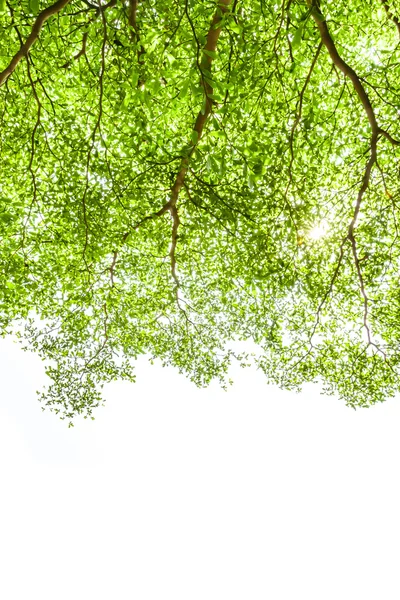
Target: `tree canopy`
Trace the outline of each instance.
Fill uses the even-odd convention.
[[[252,340],[259,350],[254,359],[270,381],[294,390],[305,382],[320,381],[326,392],[336,394],[351,406],[367,406],[395,394],[400,388],[400,252],[399,225],[400,3],[396,0],[173,0],[56,0],[0,0],[0,229],[0,322],[3,335],[13,332],[46,360],[50,384],[41,399],[63,417],[88,416],[100,401],[102,384],[118,378],[134,379],[134,359],[143,353],[171,364],[202,386],[216,378],[224,383],[231,358],[238,357],[233,342]]]

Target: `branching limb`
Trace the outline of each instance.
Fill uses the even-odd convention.
[[[291,157],[289,165],[289,180],[285,191],[284,196],[289,207],[291,214],[292,212],[292,208],[289,204],[287,200],[287,195],[290,186],[293,182],[293,175],[292,170],[294,159],[294,151],[293,147],[294,137],[295,131],[299,124],[301,119],[304,95],[311,78],[312,73],[316,64],[317,60],[323,45],[322,41],[318,47],[311,64],[310,68],[303,86],[300,92],[296,108],[296,117],[292,126],[289,138],[289,145],[290,149]]]
[[[365,169],[362,184],[359,191],[352,219],[349,226],[347,238],[350,242],[360,288],[361,294],[363,298],[364,308],[364,315],[363,319],[365,329],[367,333],[368,344],[375,346],[380,352],[380,349],[372,342],[370,328],[368,324],[368,298],[362,273],[357,251],[356,239],[354,231],[361,206],[362,200],[365,193],[368,188],[370,180],[372,168],[377,163],[377,134],[373,134],[371,141],[371,152],[370,157]]]
[[[348,239],[351,241],[354,235],[354,231],[360,210],[363,197],[368,188],[370,180],[372,169],[375,164],[377,160],[377,134],[373,134],[371,140],[370,153],[370,157],[365,168],[361,187],[358,193],[356,204],[354,210],[353,217],[350,223],[348,231]]]
[[[366,293],[365,286],[358,256],[357,251],[355,233],[355,228],[364,195],[368,188],[370,180],[372,168],[377,162],[377,134],[372,136],[371,145],[371,153],[364,172],[362,184],[359,190],[352,218],[348,228],[347,234],[343,239],[340,246],[339,258],[336,266],[329,286],[317,309],[316,318],[310,338],[310,344],[312,344],[312,339],[319,324],[322,309],[333,290],[333,287],[338,276],[343,259],[346,242],[350,241],[361,292],[364,302],[364,325],[367,332],[368,341],[370,345],[374,345],[371,340],[370,329],[368,325],[368,298]]]
[[[180,221],[176,205],[170,206],[170,213],[173,220],[172,233],[172,239],[169,253],[171,265],[171,273],[176,285],[178,290],[179,282],[176,271],[176,258],[175,253],[177,244],[178,236],[178,230]]]
[[[70,67],[70,66],[74,60],[79,60],[82,56],[86,56],[87,41],[89,33],[88,28],[100,15],[104,16],[104,11],[109,8],[113,8],[117,4],[117,0],[110,0],[106,5],[100,6],[93,5],[89,2],[85,2],[90,8],[96,11],[92,17],[87,21],[85,25],[86,29],[82,37],[81,49],[68,61],[60,67],[66,69]]]
[[[176,285],[180,286],[176,275],[176,265],[175,254],[177,239],[177,232],[179,224],[179,218],[176,206],[180,191],[184,185],[190,158],[201,138],[207,121],[212,110],[213,101],[212,97],[213,93],[213,89],[210,80],[211,68],[218,41],[222,28],[219,24],[221,23],[223,15],[228,11],[231,0],[220,0],[216,11],[211,22],[207,35],[200,67],[202,77],[201,82],[204,92],[204,103],[202,108],[198,114],[193,127],[192,136],[193,143],[187,156],[182,159],[180,167],[171,190],[169,211],[173,220],[172,240],[170,253],[171,261],[171,272]]]
[[[131,36],[134,41],[138,43],[140,39],[138,27],[136,17],[137,16],[138,0],[129,0],[129,7],[128,18],[129,24],[131,28]]]
[[[343,59],[339,54],[333,39],[330,34],[328,26],[324,17],[320,10],[316,0],[312,0],[312,9],[311,14],[319,30],[322,42],[327,49],[332,60],[336,67],[340,70],[350,79],[366,113],[373,133],[377,134],[379,130],[375,114],[368,95],[364,88],[358,75]]]
[[[101,13],[103,28],[103,39],[101,49],[101,65],[99,77],[99,106],[97,119],[91,137],[91,144],[88,151],[86,163],[86,171],[84,192],[82,198],[82,204],[85,229],[85,242],[83,250],[83,258],[86,265],[86,252],[89,242],[89,230],[86,201],[89,188],[89,168],[97,131],[101,132],[101,123],[103,112],[104,81],[105,65],[105,51],[107,40],[107,20],[103,9]]]
[[[389,7],[387,0],[380,0],[383,5],[389,19],[392,20],[396,27],[400,37],[400,22],[397,16],[392,13]]]
[[[310,68],[303,86],[300,93],[296,108],[297,114],[291,130],[290,139],[291,153],[293,158],[293,144],[294,134],[297,127],[301,119],[302,115],[302,111],[304,96],[306,90],[311,78],[312,73],[316,64],[318,57],[324,43],[320,42],[311,64]]]
[[[390,134],[378,126],[376,116],[368,95],[357,73],[342,59],[330,34],[328,26],[316,0],[311,0],[312,16],[319,30],[322,42],[326,47],[333,62],[351,81],[354,89],[362,104],[371,128],[370,157],[365,168],[362,183],[358,193],[352,219],[349,225],[348,232],[341,245],[340,252],[340,258],[328,291],[325,295],[317,311],[317,318],[311,338],[314,334],[319,321],[320,312],[328,296],[331,292],[341,264],[346,241],[350,241],[361,292],[364,303],[364,326],[367,332],[368,343],[377,347],[371,340],[371,335],[368,323],[368,298],[357,252],[355,229],[363,198],[369,186],[372,170],[377,161],[377,147],[378,137],[382,135],[395,145],[400,144]]]
[[[373,136],[382,135],[394,145],[400,145],[400,142],[396,140],[386,131],[379,127],[377,121],[375,113],[368,95],[362,83],[361,79],[351,66],[346,63],[340,55],[337,49],[334,41],[330,34],[326,19],[320,11],[317,0],[312,0],[311,4],[312,8],[311,14],[319,30],[322,42],[327,49],[332,60],[335,66],[345,74],[351,81],[354,89],[362,104],[370,125]]]
[[[390,133],[385,130],[378,128],[378,134],[383,136],[384,137],[393,145],[398,146],[400,145],[400,141],[392,137]]]
[[[150,214],[145,217],[138,222],[133,226],[131,230],[125,233],[122,239],[122,245],[126,242],[128,238],[133,231],[136,231],[146,222],[157,218],[169,211],[170,205],[169,200],[160,210]],[[115,268],[119,253],[118,250],[114,250],[113,259],[110,268],[110,272],[111,286],[114,287],[114,282]]]
[[[125,234],[122,241],[125,242],[132,231],[137,230],[145,221],[156,218],[169,211],[173,222],[171,244],[169,253],[171,265],[171,271],[172,277],[176,285],[176,292],[179,287],[179,282],[176,271],[176,250],[178,238],[178,230],[180,222],[177,205],[180,192],[185,183],[185,180],[189,165],[189,161],[193,153],[202,136],[206,122],[212,110],[213,100],[212,101],[213,90],[212,86],[203,75],[202,80],[202,84],[204,92],[204,103],[196,118],[192,131],[192,145],[186,156],[182,159],[171,190],[169,201],[158,211],[149,215],[136,224],[133,229]],[[212,19],[207,35],[200,67],[202,75],[207,74],[207,79],[210,81],[211,68],[219,37],[222,30],[221,23],[223,15],[228,11],[231,0],[220,0],[216,11]],[[111,283],[113,287],[114,284],[114,275],[116,263],[119,251],[115,251],[110,269]]]
[[[86,55],[86,50],[88,35],[88,31],[85,31],[82,37],[82,41],[81,48],[72,58],[72,59],[68,61],[60,67],[66,69],[70,67],[70,66],[74,60],[78,60],[82,57],[80,56]],[[92,20],[88,23],[92,22],[93,18]]]
[[[49,18],[58,13],[68,4],[69,4],[71,0],[57,0],[54,4],[48,7],[41,12],[36,19],[30,34],[26,40],[21,46],[21,47],[11,60],[9,64],[0,74],[0,86],[3,85],[8,78],[13,72],[23,57],[28,55],[31,48],[37,40],[44,24]]]
[[[144,58],[145,50],[143,46],[140,41],[140,35],[139,28],[137,22],[137,11],[139,0],[129,0],[128,22],[129,22],[132,41],[137,45],[137,54],[138,64],[140,68],[144,63]],[[139,87],[143,84],[139,77],[138,86]]]

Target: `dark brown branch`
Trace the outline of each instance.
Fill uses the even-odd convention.
[[[87,266],[86,257],[86,252],[89,241],[89,228],[87,216],[87,211],[86,200],[89,188],[89,170],[92,152],[95,144],[95,140],[97,131],[101,132],[101,123],[103,112],[104,81],[105,67],[105,51],[107,40],[107,23],[104,9],[101,13],[103,29],[103,39],[101,49],[101,65],[99,77],[99,106],[97,119],[91,137],[92,141],[88,151],[86,165],[86,172],[84,192],[82,198],[82,204],[85,229],[85,242],[83,252],[83,258],[86,266]]]
[[[360,285],[360,289],[364,300],[364,325],[367,331],[368,341],[370,345],[377,346],[371,342],[371,338],[370,331],[367,320],[368,314],[368,298],[366,292],[359,259],[357,253],[355,233],[354,232],[364,195],[368,188],[370,180],[372,168],[377,162],[377,144],[378,134],[374,134],[371,140],[371,153],[364,172],[362,184],[359,190],[356,203],[354,210],[352,219],[349,225],[347,234],[341,242],[339,258],[330,283],[329,287],[321,301],[317,309],[316,318],[310,338],[310,344],[318,326],[322,309],[333,290],[334,284],[338,276],[341,264],[343,260],[345,244],[348,240],[351,243],[353,256]]]
[[[312,0],[312,11],[311,13],[320,33],[322,43],[325,45],[334,64],[337,67],[351,80],[354,89],[362,104],[371,127],[372,135],[382,135],[394,145],[400,145],[400,141],[393,138],[389,133],[378,126],[375,113],[367,93],[362,83],[361,79],[350,65],[347,64],[339,54],[334,41],[330,34],[328,26],[325,19],[320,10],[316,0]]]
[[[354,235],[354,231],[357,220],[361,206],[362,200],[365,193],[368,188],[370,180],[371,174],[372,169],[375,164],[377,160],[377,134],[372,134],[371,144],[370,157],[365,168],[361,187],[358,193],[357,199],[352,219],[349,226],[347,238],[351,241]]]
[[[390,10],[387,0],[381,0],[382,3],[389,19],[396,25],[399,35],[400,37],[400,22],[397,16],[393,14]]]
[[[311,14],[319,30],[322,42],[326,47],[333,62],[344,74],[346,76],[350,79],[357,94],[363,106],[366,113],[373,133],[377,134],[379,130],[375,114],[368,95],[364,88],[358,75],[342,58],[338,52],[335,44],[330,34],[325,18],[322,14],[316,1],[317,0],[312,0],[312,10]]]
[[[400,145],[400,141],[393,138],[390,133],[380,128],[378,130],[379,135],[381,135],[387,139],[389,140],[392,145],[398,146]]]
[[[70,67],[70,66],[74,60],[79,60],[82,56],[86,54],[86,50],[88,35],[88,31],[85,31],[85,32],[82,37],[81,49],[71,59],[60,67],[66,69]],[[93,18],[88,24],[93,21]]]
[[[3,85],[8,78],[14,71],[21,59],[29,54],[30,49],[37,40],[44,24],[48,19],[62,10],[71,0],[57,0],[54,4],[48,7],[41,12],[36,19],[30,34],[25,42],[11,60],[9,64],[0,74],[0,86]]]
[[[341,57],[331,36],[325,19],[320,10],[316,0],[311,0],[312,16],[319,30],[322,42],[326,47],[333,62],[351,81],[354,89],[362,104],[368,119],[371,128],[370,157],[365,168],[361,186],[359,190],[351,221],[348,228],[348,232],[340,247],[340,257],[329,288],[318,308],[317,317],[310,340],[314,334],[319,321],[319,316],[322,308],[332,290],[335,281],[343,258],[345,242],[350,241],[361,292],[364,303],[364,326],[367,332],[368,344],[373,345],[380,351],[378,347],[371,341],[371,335],[368,323],[368,298],[357,252],[356,239],[354,233],[363,198],[369,186],[372,170],[377,161],[377,149],[378,137],[382,135],[395,145],[400,144],[390,134],[378,126],[375,113],[367,93],[358,75]]]
[[[137,53],[138,63],[139,67],[143,65],[144,59],[145,50],[140,40],[140,33],[139,28],[137,24],[137,11],[139,0],[129,0],[128,22],[129,22],[132,41],[137,44]],[[138,86],[139,88],[142,84],[142,81],[139,77]]]
[[[122,243],[126,241],[132,231],[137,230],[144,222],[161,216],[169,211],[173,222],[172,229],[172,239],[169,253],[171,264],[171,273],[178,290],[179,283],[176,271],[176,249],[178,237],[178,230],[180,222],[177,206],[177,201],[181,190],[185,183],[185,178],[188,170],[190,157],[192,156],[196,147],[202,136],[206,122],[212,110],[212,106],[213,102],[212,98],[213,90],[212,86],[206,79],[210,80],[211,68],[218,41],[222,28],[219,24],[221,23],[223,15],[228,11],[231,0],[220,0],[216,11],[211,22],[207,35],[202,59],[200,64],[200,68],[202,76],[201,80],[204,92],[204,103],[202,108],[198,114],[192,130],[192,145],[187,155],[181,161],[178,172],[172,187],[169,200],[160,210],[145,217],[123,236]],[[111,284],[114,285],[114,275],[116,263],[118,256],[117,249],[114,253],[112,263],[110,268]],[[195,141],[193,141],[193,132],[195,135]]]
[[[172,233],[172,238],[170,250],[169,254],[171,263],[171,273],[177,287],[179,287],[179,281],[176,272],[176,258],[175,253],[177,244],[178,236],[178,230],[180,221],[176,205],[170,206],[170,213],[173,220]]]
[[[323,43],[321,42],[318,47],[313,59],[308,73],[302,89],[300,93],[296,109],[297,109],[297,114],[291,130],[290,140],[291,144],[291,152],[293,157],[293,140],[295,131],[301,119],[304,94],[310,81],[312,73],[316,64],[319,55],[322,48]]]
[[[354,233],[349,234],[349,239],[351,244],[354,261],[356,268],[361,294],[363,298],[364,308],[364,318],[363,316],[364,327],[367,333],[368,345],[372,343],[371,339],[371,335],[370,328],[368,324],[368,304],[369,300],[366,291],[363,277],[360,264],[360,261],[358,257],[356,241]]]
[[[100,6],[95,6],[88,2],[85,3],[92,9],[96,11],[94,15],[87,21],[85,25],[86,29],[82,37],[81,48],[73,57],[60,67],[65,69],[69,68],[74,60],[79,60],[82,56],[86,56],[87,41],[89,33],[88,28],[100,15],[104,16],[104,11],[109,8],[113,8],[117,4],[117,0],[110,0],[106,5]]]
[[[289,167],[289,179],[285,193],[286,198],[289,187],[292,182],[293,178],[292,173],[292,169],[294,158],[293,144],[295,131],[298,126],[301,119],[302,113],[304,94],[310,81],[311,77],[313,71],[319,55],[323,44],[321,42],[318,47],[311,64],[310,68],[303,86],[300,93],[296,108],[296,117],[291,129],[289,140],[289,144],[291,156]]]
[[[131,28],[131,36],[135,42],[139,42],[139,31],[136,18],[138,4],[138,0],[129,0],[129,7],[128,18],[129,24]]]
[[[180,191],[184,185],[190,159],[203,134],[204,127],[212,110],[213,101],[212,97],[213,93],[213,88],[211,82],[211,70],[213,59],[213,55],[216,50],[218,41],[222,28],[219,24],[221,23],[223,15],[228,11],[231,0],[220,0],[216,11],[211,22],[207,35],[202,58],[200,65],[201,75],[201,82],[204,92],[204,103],[202,108],[198,114],[192,130],[192,139],[193,143],[189,151],[187,156],[182,159],[181,164],[174,183],[171,190],[171,194],[169,204],[169,209],[173,222],[172,241],[170,253],[172,275],[177,285],[175,252],[179,222],[178,212],[176,206]]]
[[[86,48],[88,36],[88,31],[87,31],[83,34],[82,41],[82,45],[80,51],[72,58],[75,60],[79,60],[79,59],[82,55],[86,54]]]
[[[362,184],[358,194],[357,200],[352,219],[349,226],[347,238],[350,241],[355,265],[359,282],[361,294],[363,298],[364,306],[364,326],[367,333],[368,343],[370,345],[375,345],[371,340],[371,334],[368,322],[368,297],[366,291],[363,277],[357,252],[356,240],[354,231],[361,205],[363,197],[369,185],[372,169],[377,160],[377,141],[378,135],[377,133],[373,133],[371,141],[371,152],[370,157],[365,169]]]

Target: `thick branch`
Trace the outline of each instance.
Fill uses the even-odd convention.
[[[177,287],[179,286],[179,281],[176,272],[176,258],[175,253],[178,237],[178,230],[180,221],[177,209],[175,205],[170,207],[170,213],[173,220],[172,233],[172,238],[170,250],[169,254],[171,263],[171,270],[172,276],[175,282]]]
[[[193,127],[194,139],[197,140],[193,144],[187,156],[181,160],[181,164],[171,191],[169,206],[170,213],[173,220],[173,234],[170,254],[171,260],[171,269],[174,280],[177,282],[175,267],[176,263],[175,256],[175,252],[177,237],[177,231],[179,224],[179,219],[176,204],[181,190],[184,184],[189,164],[189,160],[202,136],[205,125],[212,109],[213,99],[212,101],[213,89],[211,83],[211,68],[218,41],[222,28],[219,24],[221,23],[223,15],[228,11],[231,0],[219,0],[219,4],[211,22],[207,36],[200,65],[201,75],[201,81],[204,92],[204,103],[202,108],[199,112]]]
[[[30,34],[25,42],[11,60],[9,64],[0,74],[0,86],[3,85],[8,78],[14,71],[21,59],[29,54],[30,49],[37,40],[44,23],[52,16],[60,12],[71,0],[57,0],[54,4],[43,10],[37,17]]]
[[[139,32],[137,23],[136,18],[138,4],[138,0],[129,0],[129,7],[128,18],[129,24],[132,29],[131,31],[131,35],[134,40],[138,42],[139,40]]]
[[[140,35],[139,28],[137,24],[137,18],[136,20],[137,11],[139,0],[129,0],[129,5],[128,20],[131,30],[131,35],[133,42],[137,44],[137,48],[138,65],[142,66],[144,62],[143,55],[145,54],[145,50],[143,46],[140,41]],[[139,78],[138,87],[142,86],[142,82]]]
[[[394,145],[400,145],[400,141],[393,138],[389,133],[378,126],[375,113],[367,93],[362,83],[360,78],[354,70],[342,58],[339,54],[333,39],[330,34],[327,23],[318,6],[316,0],[312,0],[312,16],[318,27],[322,42],[327,49],[334,64],[351,80],[353,87],[361,102],[368,118],[371,128],[373,136],[382,135]]]
[[[78,60],[82,57],[80,56],[86,55],[86,53],[87,41],[89,32],[85,31],[82,37],[81,49],[69,60],[60,67],[67,70],[71,65],[74,60]],[[91,19],[87,25],[92,22],[95,18]]]
[[[363,106],[366,113],[373,133],[377,134],[379,130],[375,114],[368,95],[364,88],[358,75],[342,58],[338,52],[335,44],[330,34],[325,18],[322,14],[315,0],[312,1],[312,16],[319,30],[322,42],[326,47],[333,62],[351,81],[356,92]]]
[[[400,22],[397,16],[392,13],[389,7],[387,0],[381,0],[382,3],[389,19],[391,19],[394,24],[396,25],[399,35],[400,35]]]
[[[201,80],[205,96],[205,101],[203,106],[198,114],[192,130],[195,134],[196,141],[192,146],[186,157],[182,158],[175,180],[171,189],[170,198],[159,211],[153,213],[145,217],[133,227],[131,231],[126,233],[123,238],[124,243],[127,239],[131,232],[136,230],[145,222],[161,216],[169,211],[173,222],[172,229],[172,239],[169,253],[171,264],[171,273],[178,289],[179,283],[176,271],[176,257],[175,255],[178,237],[178,230],[180,222],[177,208],[176,206],[180,191],[184,185],[190,159],[203,133],[204,127],[211,112],[212,108],[212,99],[213,89],[211,84],[206,79],[210,80],[212,62],[222,28],[219,24],[222,20],[222,16],[228,11],[231,0],[219,0],[219,4],[211,22],[207,36],[202,59],[200,65],[202,76]],[[115,251],[110,269],[111,281],[112,287],[114,284],[114,276],[115,268],[118,256],[118,251]]]
[[[360,209],[363,197],[369,185],[371,174],[372,169],[375,164],[377,160],[377,134],[373,134],[371,141],[371,152],[370,157],[365,168],[361,187],[358,193],[357,199],[352,219],[349,226],[348,233],[348,238],[351,242],[354,235],[354,231]]]
[[[182,159],[180,166],[173,185],[171,189],[170,199],[160,210],[145,217],[132,228],[136,230],[145,222],[161,216],[167,212],[171,215],[173,223],[172,230],[172,239],[169,253],[171,264],[171,270],[172,276],[176,284],[176,290],[179,286],[179,282],[176,271],[176,257],[175,255],[178,237],[178,230],[180,222],[178,211],[176,206],[180,191],[184,185],[190,158],[203,133],[204,127],[212,109],[212,99],[213,89],[211,84],[207,82],[204,76],[205,71],[210,79],[212,61],[213,61],[212,55],[216,50],[219,37],[222,28],[218,26],[222,19],[223,14],[227,11],[231,0],[220,0],[217,10],[213,18],[208,32],[202,60],[200,66],[202,73],[202,81],[205,97],[205,103],[201,110],[198,114],[193,129],[195,133],[196,140],[189,152],[187,156]],[[131,0],[130,9],[130,24],[137,34],[136,15],[137,2]],[[114,286],[114,276],[115,268],[118,256],[118,251],[115,251],[110,269],[111,285]],[[127,232],[122,239],[124,243],[127,239],[131,232]]]
[[[327,49],[334,64],[350,79],[366,113],[372,132],[370,146],[370,157],[365,168],[361,186],[359,190],[351,221],[349,225],[347,234],[340,247],[340,257],[329,288],[318,308],[317,317],[310,340],[314,334],[318,324],[321,310],[331,291],[338,274],[343,257],[345,242],[350,242],[364,305],[364,324],[367,334],[369,345],[373,345],[380,350],[371,340],[371,334],[368,322],[368,298],[357,252],[355,229],[363,198],[368,188],[370,182],[372,169],[377,162],[377,148],[378,138],[381,134],[394,145],[399,145],[398,141],[393,138],[390,134],[378,126],[375,113],[367,93],[358,75],[341,57],[331,36],[325,19],[320,10],[316,0],[312,0],[312,15],[320,32],[321,40]]]

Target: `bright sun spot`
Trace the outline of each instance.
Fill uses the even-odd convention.
[[[308,237],[314,240],[317,240],[321,238],[327,233],[328,229],[328,223],[325,221],[321,221],[321,222],[313,227],[308,233]]]

